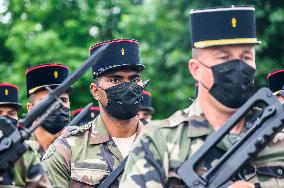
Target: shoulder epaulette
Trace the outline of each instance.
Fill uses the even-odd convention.
[[[69,131],[68,132],[65,136],[64,134],[64,137],[67,137],[71,135],[73,136],[74,135],[82,134],[86,131],[90,129],[92,126],[92,122],[90,122],[81,126],[79,126],[75,129],[73,129]]]
[[[174,127],[180,124],[185,121],[188,121],[188,115],[185,110],[180,110],[176,112],[171,116],[165,119],[161,120],[154,120],[149,123],[152,126],[170,127]]]

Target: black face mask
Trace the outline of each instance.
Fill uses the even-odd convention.
[[[55,134],[61,131],[64,127],[68,125],[69,121],[69,108],[68,108],[61,106],[52,114],[47,117],[44,121],[42,125],[43,128],[47,131],[52,134]]]
[[[11,116],[4,115],[6,116],[0,116],[0,130],[2,131],[2,135],[0,136],[6,137],[12,134],[15,129],[17,128],[17,123],[19,121],[15,119],[10,117]]]
[[[149,123],[149,122],[143,118],[139,120],[143,123],[141,124],[145,125]]]
[[[143,87],[131,82],[126,82],[122,83],[104,90],[104,89],[100,88],[106,92],[108,101],[107,105],[104,108],[110,115],[117,119],[123,120],[127,120],[133,118],[137,113],[140,109],[143,97]]]
[[[204,66],[211,69],[213,73],[214,81],[213,85],[211,89],[209,89],[209,93],[217,100],[224,105],[230,108],[238,108],[244,104],[248,100],[252,94],[254,86],[254,79],[255,69],[248,65],[242,60],[232,60],[210,67],[207,66],[201,62]],[[204,87],[208,89],[203,83],[201,83]]]

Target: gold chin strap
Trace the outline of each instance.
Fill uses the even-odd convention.
[[[234,38],[232,39],[228,39],[212,40],[208,40],[196,42],[194,43],[194,47],[197,48],[204,48],[212,46],[228,45],[237,44],[261,44],[261,41],[257,41],[257,39],[255,38]]]
[[[29,90],[29,94],[31,94],[35,92],[37,90],[41,88],[46,87],[46,85],[40,85],[42,86],[38,86]]]
[[[272,93],[276,96],[280,94],[281,94],[281,91],[283,94],[283,90],[279,90]]]

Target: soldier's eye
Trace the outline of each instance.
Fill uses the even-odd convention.
[[[248,56],[246,56],[245,55],[244,60],[252,60],[252,57]]]
[[[217,59],[224,60],[225,61],[229,59],[229,56],[222,56]]]
[[[113,78],[109,80],[109,82],[117,84],[117,83],[121,83],[123,81],[121,79]]]
[[[141,78],[139,77],[137,77],[133,79],[132,78],[131,82],[135,82],[136,83],[141,81]]]
[[[8,115],[12,117],[16,115],[18,113],[16,112],[9,112]]]

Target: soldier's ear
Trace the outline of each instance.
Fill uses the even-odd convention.
[[[98,91],[98,86],[94,83],[93,82],[90,86],[90,91],[93,96],[96,100],[99,100]]]
[[[196,81],[199,81],[201,76],[200,68],[200,64],[198,60],[196,59],[190,59],[188,63],[188,67],[189,71],[193,77]]]
[[[32,103],[28,102],[27,105],[27,111],[29,112],[32,108],[33,107]]]

